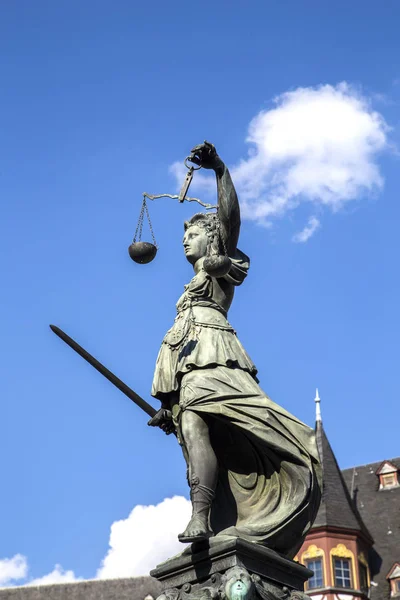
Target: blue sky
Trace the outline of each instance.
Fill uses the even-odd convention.
[[[148,400],[159,343],[174,317],[174,305],[191,273],[181,250],[182,224],[197,209],[165,198],[149,205],[160,250],[155,261],[146,267],[133,264],[126,252],[136,226],[142,192],[175,192],[178,185],[170,166],[184,158],[192,146],[208,138],[237,175],[246,212],[239,246],[253,259],[249,278],[237,294],[229,318],[259,370],[262,387],[274,400],[313,426],[315,386],[320,388],[324,424],[342,468],[398,456],[398,422],[394,417],[400,390],[398,374],[400,289],[398,273],[400,207],[398,200],[400,89],[399,3],[389,0],[382,7],[369,0],[347,2],[285,1],[139,3],[119,0],[17,1],[0,5],[0,115],[1,370],[2,470],[0,567],[10,570],[0,584],[22,584],[52,572],[56,563],[76,577],[94,578],[108,550],[111,523],[127,519],[135,505],[156,505],[173,496],[187,496],[183,461],[176,441],[146,427],[146,416],[55,337],[47,326],[52,322],[63,328]],[[324,197],[308,195],[317,176],[313,165],[309,181],[304,185],[304,162],[310,154],[320,160],[323,150],[324,165],[342,165],[357,182]],[[271,140],[269,125],[290,123],[283,158],[264,163],[258,146],[247,141],[249,126],[262,113],[254,128],[262,141]],[[261,167],[263,189],[246,191],[251,183],[239,166]],[[322,112],[321,141],[307,107],[315,100]],[[288,178],[288,164],[301,166],[301,194]],[[304,142],[293,159],[287,156],[298,127]],[[310,223],[315,232],[305,243],[292,241]],[[155,540],[150,524],[148,532],[131,529],[130,538]],[[271,209],[271,196],[285,194],[281,213]],[[353,116],[361,119],[357,142],[352,141]],[[342,122],[340,108],[350,108],[349,128]],[[259,206],[267,207],[268,217],[251,217]],[[199,176],[197,190],[209,196],[208,187]],[[350,136],[332,145],[336,130]],[[291,112],[303,98],[307,112]],[[272,174],[280,176],[277,190]],[[314,146],[305,144],[311,134]]]

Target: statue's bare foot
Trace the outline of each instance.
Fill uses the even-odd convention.
[[[198,513],[194,513],[192,517],[184,532],[178,535],[179,541],[186,543],[190,543],[210,538],[214,535],[208,524],[208,517],[202,515]]]

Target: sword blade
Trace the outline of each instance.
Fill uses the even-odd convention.
[[[155,415],[157,411],[134,391],[115,375],[84,349],[74,340],[58,327],[54,325],[50,325],[51,330],[61,339],[107,379],[152,418]]]

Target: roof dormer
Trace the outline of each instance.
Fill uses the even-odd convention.
[[[388,581],[389,580],[391,588],[391,597],[399,596],[400,598],[400,563],[396,562],[392,567],[390,571],[387,576]]]
[[[379,490],[392,489],[399,486],[398,467],[389,461],[384,461],[380,466],[376,472],[376,474],[379,478]]]

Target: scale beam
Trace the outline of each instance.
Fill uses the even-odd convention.
[[[219,207],[217,205],[213,205],[206,203],[203,202],[199,199],[191,197],[186,197],[185,195],[184,200],[188,202],[197,202],[207,210],[216,209]],[[143,196],[149,198],[147,199],[153,200],[164,197],[167,197],[172,199],[176,199],[180,200],[180,195],[165,194],[151,195],[146,192],[143,192]]]

